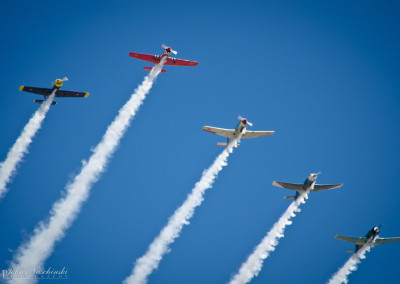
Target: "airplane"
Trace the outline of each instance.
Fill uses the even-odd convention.
[[[177,51],[170,49],[172,48],[167,46],[163,44],[161,45],[164,49],[163,53],[160,56],[156,55],[144,54],[132,52],[129,53],[129,56],[132,57],[142,60],[146,61],[151,62],[155,65],[159,63],[163,57],[167,58],[164,64],[165,65],[186,66],[196,66],[199,64],[198,62],[186,60],[178,59],[170,57],[171,53],[176,54],[177,54]],[[144,67],[143,69],[147,71],[151,71],[154,66],[152,67]],[[161,73],[165,73],[167,71],[163,69],[162,68]]]
[[[340,188],[343,184],[338,184],[322,185],[316,184],[316,180],[318,176],[319,173],[311,173],[306,179],[303,184],[297,184],[281,182],[273,181],[272,185],[296,191],[296,195],[294,196],[285,196],[284,199],[292,199],[297,200],[301,193],[308,191],[312,192],[317,191],[332,189],[336,188]]]
[[[353,237],[336,235],[335,238],[341,240],[349,242],[355,244],[355,250],[346,250],[346,252],[348,252],[357,253],[364,245],[371,246],[390,243],[400,241],[400,237],[388,238],[379,238],[379,234],[381,226],[376,226],[369,230],[368,233],[364,236],[366,237]]]
[[[227,137],[227,142],[225,143],[218,143],[215,145],[220,146],[228,146],[230,140],[239,136],[239,134],[242,134],[241,138],[254,138],[263,136],[267,136],[271,135],[275,133],[275,131],[247,131],[247,126],[253,126],[253,124],[247,120],[248,119],[241,117],[239,114],[238,118],[240,121],[236,127],[235,129],[226,129],[207,126],[204,126],[203,129],[205,131],[222,136]],[[235,147],[238,147],[240,142],[240,138],[238,142]]]
[[[43,95],[45,98],[51,94],[54,90],[56,90],[55,95],[55,97],[85,97],[89,96],[89,93],[71,91],[59,90],[62,86],[64,81],[68,81],[68,78],[64,77],[63,79],[56,79],[52,84],[52,88],[40,88],[34,87],[20,86],[19,90],[22,91]],[[45,100],[34,100],[34,103],[42,104]],[[58,103],[54,101],[50,104],[52,105],[56,105]]]

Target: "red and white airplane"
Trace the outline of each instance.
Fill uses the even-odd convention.
[[[246,130],[247,126],[253,126],[253,124],[247,120],[248,119],[241,117],[239,114],[238,118],[240,121],[235,129],[226,129],[207,126],[204,126],[203,129],[205,131],[222,136],[227,137],[227,142],[225,143],[218,143],[215,145],[220,146],[228,146],[231,140],[239,136],[239,134],[242,134],[241,139],[244,138],[254,138],[263,136],[267,136],[271,135],[275,133],[275,131],[250,131]],[[240,140],[239,139],[237,146],[235,147],[239,146]]]
[[[160,63],[160,62],[163,57],[167,57],[166,61],[163,65],[187,66],[197,66],[198,62],[186,60],[178,59],[170,57],[171,53],[176,54],[177,54],[177,51],[171,49],[171,47],[167,47],[166,45],[162,44],[162,46],[164,49],[163,53],[160,56],[156,55],[144,54],[132,52],[129,53],[129,56],[132,57],[142,60],[150,62],[152,62],[154,65]],[[144,67],[143,69],[147,71],[151,71],[154,66],[152,67]],[[161,72],[164,73],[167,71],[163,69]]]

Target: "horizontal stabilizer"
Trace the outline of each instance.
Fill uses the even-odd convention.
[[[150,67],[144,67],[143,69],[147,71],[150,71],[154,68]],[[163,69],[162,68],[161,73],[165,73],[167,71]]]
[[[294,200],[297,198],[294,196],[285,196],[284,199],[290,199]]]
[[[44,101],[45,100],[34,100],[34,103],[42,104]],[[58,102],[52,101],[51,105],[56,105],[57,103]]]
[[[221,146],[225,147],[228,146],[228,143],[222,142],[220,143],[216,143],[217,146]],[[241,145],[237,143],[234,147],[238,147]]]

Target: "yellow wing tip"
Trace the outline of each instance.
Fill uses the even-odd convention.
[[[338,239],[338,236],[340,235],[335,235],[335,239]]]
[[[85,98],[89,96],[90,93],[86,93],[84,96]]]
[[[24,87],[25,86],[20,86],[19,89],[21,91],[23,91]]]

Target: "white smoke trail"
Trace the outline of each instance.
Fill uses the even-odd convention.
[[[347,278],[350,273],[356,270],[357,270],[357,266],[361,261],[359,260],[366,258],[366,253],[369,252],[371,247],[367,245],[364,245],[358,252],[353,254],[343,266],[339,269],[337,273],[332,276],[328,283],[331,284],[348,283],[348,279]]]
[[[278,240],[284,236],[284,230],[286,226],[292,224],[291,218],[295,216],[294,212],[300,212],[299,205],[306,202],[305,201],[308,197],[309,192],[301,193],[297,200],[292,202],[284,213],[276,223],[274,224],[272,228],[254,250],[253,252],[241,266],[237,274],[232,277],[229,283],[232,284],[247,283],[261,271],[264,259],[265,259],[269,256],[270,252],[274,251],[276,246],[278,245]]]
[[[227,159],[233,148],[240,139],[242,135],[239,136],[239,137],[233,140],[215,160],[213,164],[205,171],[204,171],[202,176],[184,202],[174,213],[169,219],[167,225],[162,229],[160,233],[153,241],[144,255],[137,260],[130,276],[124,280],[124,284],[131,284],[146,283],[148,277],[158,266],[163,256],[170,251],[169,246],[179,235],[184,225],[189,225],[189,219],[193,216],[195,208],[200,205],[204,199],[204,195],[206,190],[211,187],[218,174],[227,163]]]
[[[39,223],[30,239],[27,243],[21,245],[14,257],[11,267],[17,267],[19,270],[27,273],[42,265],[52,252],[56,241],[58,241],[64,236],[66,231],[72,224],[83,204],[89,196],[89,192],[93,184],[99,179],[100,175],[104,170],[108,161],[118,145],[119,142],[152,86],[154,81],[160,72],[165,61],[164,57],[158,66],[156,65],[138,88],[137,88],[128,101],[120,110],[118,115],[108,127],[100,143],[97,145],[87,163],[84,164],[79,174],[74,178],[73,182],[66,186],[66,192],[62,198],[54,204],[48,221]],[[20,279],[12,279],[10,283],[25,283]],[[25,279],[28,283],[33,280]]]
[[[28,152],[28,147],[32,141],[33,138],[37,132],[40,128],[43,121],[50,107],[50,105],[54,98],[56,90],[54,90],[47,99],[43,102],[38,110],[34,114],[29,121],[25,126],[21,134],[16,141],[11,149],[10,149],[4,162],[0,164],[0,198],[4,197],[7,191],[6,185],[10,181],[11,177],[15,174],[17,166],[22,159],[24,154]]]

